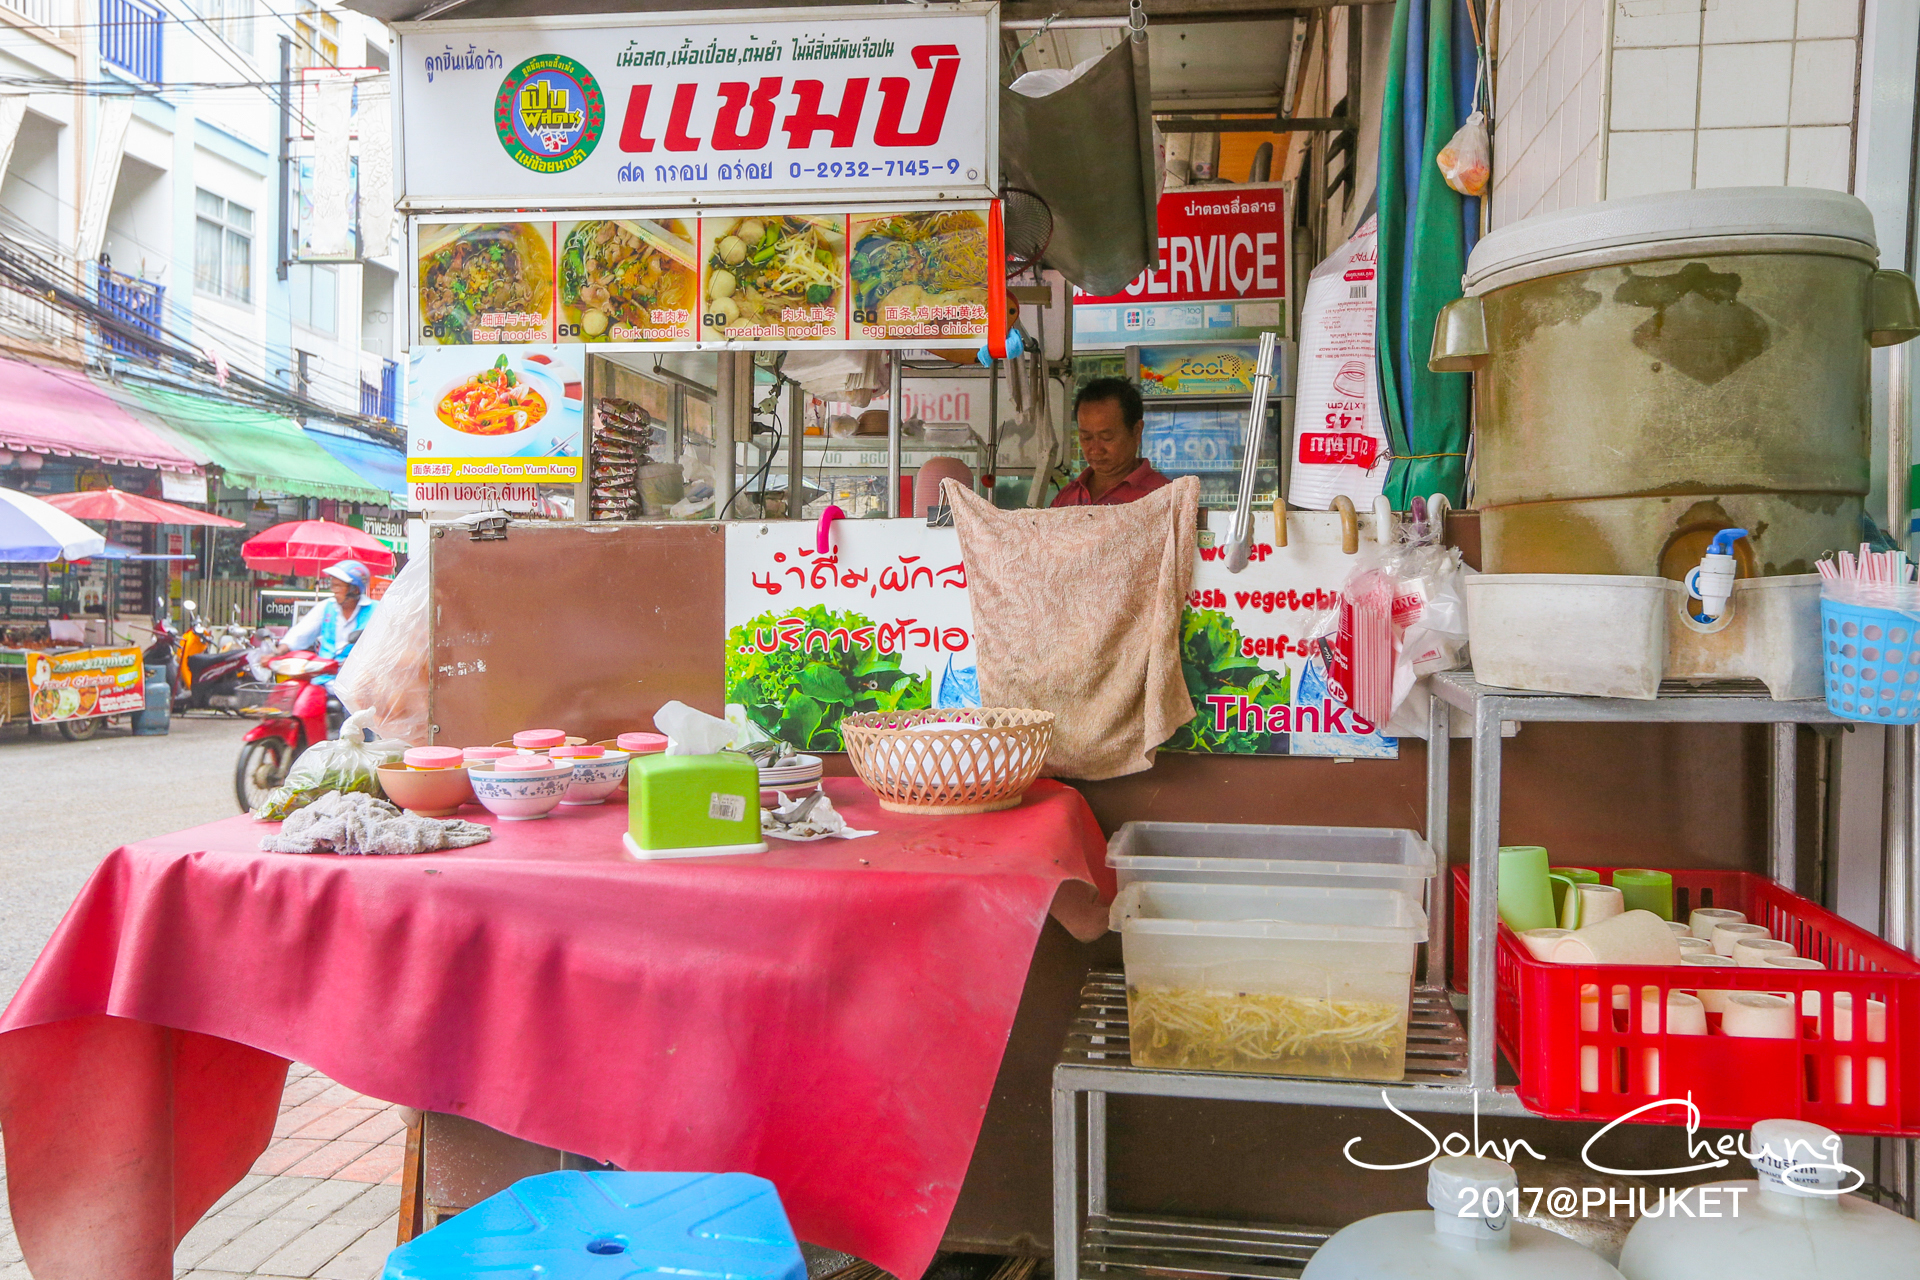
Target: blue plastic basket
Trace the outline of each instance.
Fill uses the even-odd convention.
[[[1920,623],[1897,610],[1853,604],[1824,597],[1821,602],[1822,656],[1827,706],[1834,714],[1851,720],[1887,724],[1920,724]]]

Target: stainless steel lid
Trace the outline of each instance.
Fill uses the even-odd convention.
[[[1625,261],[1640,249],[1650,259],[1678,253],[1737,252],[1770,239],[1776,252],[1792,241],[1841,241],[1851,256],[1878,257],[1872,214],[1862,201],[1847,193],[1813,188],[1747,187],[1679,191],[1618,199],[1535,216],[1489,233],[1479,241],[1469,258],[1462,285],[1469,294],[1594,264],[1597,257]]]

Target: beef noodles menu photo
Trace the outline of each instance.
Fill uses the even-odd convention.
[[[408,388],[408,479],[416,485],[452,486],[555,485],[578,483],[582,478],[582,424],[584,348],[578,345],[503,345],[417,347],[410,356]]]

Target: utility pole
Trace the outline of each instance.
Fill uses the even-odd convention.
[[[276,233],[276,270],[278,280],[284,282],[289,278],[291,199],[291,156],[290,147],[292,120],[291,104],[292,84],[292,44],[289,36],[281,35],[280,40],[279,166],[278,181],[278,225]]]

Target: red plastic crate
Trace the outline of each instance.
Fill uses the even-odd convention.
[[[1762,876],[1739,871],[1673,870],[1676,919],[1697,906],[1737,909],[1806,956],[1829,966],[1823,971],[1694,968],[1678,966],[1565,965],[1536,961],[1504,923],[1497,932],[1497,1044],[1519,1076],[1519,1096],[1531,1110],[1553,1118],[1592,1121],[1611,1120],[1660,1099],[1692,1099],[1708,1127],[1743,1128],[1764,1118],[1802,1118],[1845,1133],[1920,1136],[1920,961]],[[1643,1001],[1657,1024],[1669,991],[1702,988],[1779,992],[1801,1002],[1802,1014],[1795,1039],[1726,1038],[1711,1014],[1709,1036],[1670,1035],[1657,1025],[1643,1025]],[[1469,872],[1454,867],[1454,970],[1457,988],[1465,990]],[[1885,1002],[1884,1038],[1868,1039],[1867,1000]],[[1601,988],[1598,1016],[1583,1026],[1581,992],[1590,985]],[[1636,1120],[1669,1124],[1686,1119],[1683,1107],[1653,1108]],[[1836,1020],[1834,996],[1849,994],[1852,1008]],[[1625,1009],[1614,1009],[1618,993],[1625,993]],[[1595,867],[1607,881],[1613,868]]]

